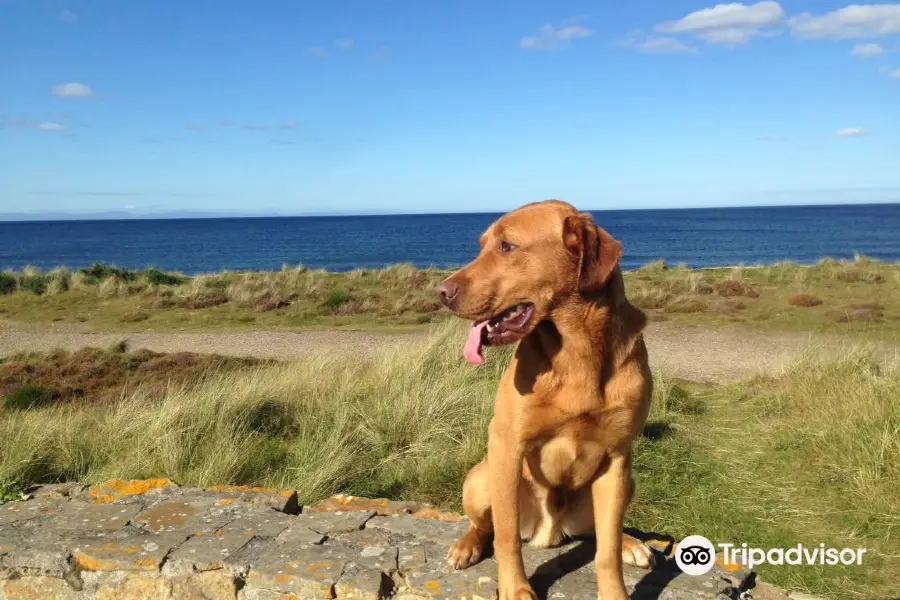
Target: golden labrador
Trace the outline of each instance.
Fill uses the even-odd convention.
[[[484,361],[482,347],[519,343],[497,389],[486,458],[466,475],[462,501],[472,528],[449,549],[448,561],[459,570],[478,562],[492,536],[498,566],[499,600],[536,598],[524,571],[521,547],[523,538],[539,548],[557,545],[567,536],[596,535],[597,545],[595,560],[599,596],[604,600],[626,599],[622,563],[649,568],[654,558],[648,546],[622,532],[624,514],[634,490],[631,468],[631,442],[642,431],[650,406],[652,382],[642,331],[647,321],[643,313],[628,302],[619,265],[622,246],[587,214],[562,201],[550,200],[522,206],[494,222],[480,238],[481,251],[475,260],[443,281],[437,290],[442,302],[458,316],[474,321],[465,346],[465,358],[476,365]]]

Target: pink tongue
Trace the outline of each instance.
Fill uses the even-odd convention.
[[[484,358],[482,352],[482,332],[489,322],[486,320],[479,323],[475,323],[470,330],[464,349],[464,356],[467,361],[472,364],[479,365],[484,363]]]

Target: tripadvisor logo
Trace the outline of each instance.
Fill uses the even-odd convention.
[[[760,564],[785,565],[818,565],[835,566],[839,564],[848,566],[862,564],[863,555],[867,552],[867,548],[826,548],[823,543],[816,546],[806,546],[801,544],[788,548],[773,548],[768,550],[750,547],[745,543],[738,545],[731,543],[719,543],[718,547],[721,553],[720,561],[724,566],[739,565],[751,570]],[[705,537],[698,535],[692,535],[683,539],[677,546],[675,554],[676,565],[685,573],[694,576],[702,575],[710,571],[716,561],[716,547]]]

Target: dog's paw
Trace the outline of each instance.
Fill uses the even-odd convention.
[[[477,563],[480,559],[482,555],[484,547],[484,541],[473,528],[451,546],[446,556],[448,564],[454,569],[465,569]]]
[[[622,555],[624,564],[640,568],[647,569],[651,568],[655,564],[655,559],[652,550],[645,544],[639,540],[629,535],[624,535],[622,542]]]
[[[498,600],[537,600],[537,596],[533,590],[529,585],[525,584],[524,585],[505,587],[501,586],[501,588],[498,592]]]

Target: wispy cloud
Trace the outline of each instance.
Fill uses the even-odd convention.
[[[2,115],[0,118],[0,124],[16,128],[28,128],[51,132],[57,132],[69,129],[66,125],[57,121],[37,121],[19,117]]]
[[[309,52],[313,57],[318,58],[327,58],[329,55],[328,49],[323,46],[314,46],[310,47]]]
[[[900,4],[880,4],[860,5],[852,4],[845,7],[816,17],[807,11],[790,20],[791,31],[799,37],[825,39],[845,39],[881,37],[900,34]]]
[[[59,20],[68,23],[74,23],[78,21],[78,16],[74,12],[67,10],[62,10],[58,16]]]
[[[292,129],[296,128],[300,126],[299,122],[295,120],[286,120],[281,123],[281,129]]]
[[[879,44],[871,43],[856,44],[851,51],[851,55],[866,58],[870,58],[884,54],[884,49]]]
[[[849,128],[844,128],[839,130],[834,134],[838,137],[846,138],[855,137],[859,137],[867,133],[864,129],[856,127],[851,127]]]
[[[264,131],[268,129],[268,126],[263,125],[259,125],[249,124],[251,125],[246,125],[242,126],[243,131],[244,130],[251,131]]]
[[[756,138],[758,141],[771,142],[780,142],[787,141],[787,137],[782,135],[761,135]]]
[[[84,98],[93,96],[93,92],[90,87],[82,83],[76,82],[70,82],[56,85],[52,87],[51,92],[53,96],[60,97]]]
[[[231,127],[235,125],[235,123],[231,121],[221,121],[216,124],[220,127]]]
[[[97,196],[120,197],[132,197],[141,196],[144,194],[137,192],[101,191],[95,191],[77,190],[71,191],[67,190],[63,191],[40,190],[28,192],[32,195],[44,195],[77,196]]]
[[[184,127],[189,131],[200,133],[201,132],[206,132],[208,129],[206,125],[193,123],[194,124],[189,124]]]
[[[594,31],[578,23],[582,19],[570,19],[557,25],[547,24],[539,28],[535,34],[527,36],[521,38],[519,44],[521,48],[531,50],[548,50],[557,49],[568,45],[575,40],[589,37],[594,34]]]
[[[900,79],[900,69],[898,69],[890,73],[890,76],[895,79]]]
[[[354,40],[349,38],[342,38],[334,41],[333,45],[336,48],[343,51],[349,51],[353,49],[354,45]]]
[[[696,53],[697,49],[691,45],[687,44],[676,38],[666,36],[646,35],[638,30],[631,33],[624,38],[615,43],[616,46],[627,48],[643,53],[652,54],[673,54]]]
[[[765,1],[748,5],[741,3],[720,4],[693,12],[680,19],[660,24],[655,27],[657,32],[670,35],[685,34],[697,37],[709,44],[721,44],[734,46],[745,44],[755,37],[774,33],[773,29],[782,23],[786,13],[777,1]]]

